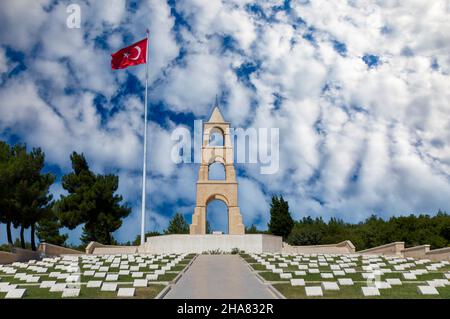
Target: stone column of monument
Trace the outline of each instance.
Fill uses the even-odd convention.
[[[217,105],[216,105],[209,120],[203,124],[203,134],[202,153],[197,184],[196,206],[190,227],[190,234],[206,234],[206,208],[209,202],[216,199],[223,201],[226,205],[228,209],[228,234],[245,234],[245,229],[238,204],[238,187],[234,165],[234,153],[229,130],[231,124],[225,121]],[[208,180],[209,166],[216,162],[222,163],[225,168],[225,180]],[[222,134],[223,138],[223,146],[214,146],[210,145],[210,136],[216,132]]]

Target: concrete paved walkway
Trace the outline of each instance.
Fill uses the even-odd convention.
[[[191,266],[165,297],[168,299],[233,299],[248,299],[252,298],[259,299],[272,299],[276,296],[262,283],[258,279],[250,270],[243,260],[238,255],[201,255],[196,258]]]

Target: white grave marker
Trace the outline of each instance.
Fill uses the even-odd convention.
[[[317,296],[323,296],[322,288],[319,286],[308,286],[310,287],[305,287],[305,291],[306,295],[310,297]]]

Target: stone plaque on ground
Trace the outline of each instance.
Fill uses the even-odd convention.
[[[12,290],[15,290],[17,287],[17,285],[11,285],[8,283],[2,283],[0,286],[0,292],[4,292],[2,293],[8,292]]]
[[[147,287],[148,283],[147,279],[135,279],[133,283],[133,287]]]
[[[131,273],[132,277],[133,278],[139,278],[143,277],[143,272],[133,272]]]
[[[5,297],[5,299],[21,299],[24,295],[26,291],[26,289],[15,289],[8,291]]]
[[[119,288],[118,291],[117,296],[120,297],[133,297],[135,294],[135,288]]]
[[[400,279],[398,278],[387,278],[385,279],[391,286],[394,285],[402,285],[402,283]]]
[[[118,274],[107,274],[106,278],[104,279],[107,281],[117,281],[119,276]]]
[[[405,280],[415,280],[417,279],[416,275],[415,275],[411,273],[404,273],[402,274]]]
[[[66,287],[66,283],[56,283],[56,284],[50,287],[50,292],[62,292]]]
[[[352,278],[339,278],[338,281],[339,285],[344,286],[349,286],[354,285]]]
[[[391,287],[391,286],[388,282],[382,281],[375,281],[375,287],[377,287],[379,289],[390,289]]]
[[[158,279],[158,275],[156,274],[147,274],[146,278],[147,280],[156,281]]]
[[[291,279],[290,282],[292,286],[304,286],[305,284],[305,283],[304,279]]]
[[[323,290],[328,290],[335,291],[339,290],[339,287],[337,283],[335,282],[322,282],[321,285]]]
[[[88,281],[86,287],[89,288],[97,288],[101,287],[102,283],[102,281]]]
[[[101,286],[101,291],[110,291],[115,292],[117,289],[117,283],[105,283],[107,282],[103,283],[102,288]]]
[[[310,287],[305,287],[305,291],[306,295],[311,297],[314,296],[323,296],[323,294],[322,290],[320,286],[308,286]]]
[[[55,282],[57,281],[42,281],[39,287],[42,288],[49,288],[57,283]]]
[[[62,298],[65,298],[78,297],[80,293],[80,289],[76,288],[67,288],[65,289],[64,289],[62,294]]]
[[[430,286],[418,286],[417,289],[418,293],[422,295],[439,295],[439,294],[438,290],[434,287]]]
[[[378,288],[374,287],[361,287],[363,295],[367,297],[368,296],[379,296],[380,294]]]

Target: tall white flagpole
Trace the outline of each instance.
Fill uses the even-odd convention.
[[[147,28],[146,32],[147,36],[146,63],[146,74],[145,95],[144,118],[144,136],[143,171],[142,194],[142,199],[141,222],[141,243],[140,241],[141,247],[145,242],[145,225],[146,191],[146,173],[147,151],[147,106],[148,84],[148,65],[149,43],[149,31]]]

